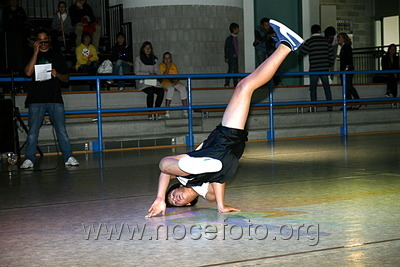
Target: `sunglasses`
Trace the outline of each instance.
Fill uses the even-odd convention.
[[[40,43],[38,44],[46,44],[50,43],[50,40],[46,38],[44,39],[37,38],[36,41]]]

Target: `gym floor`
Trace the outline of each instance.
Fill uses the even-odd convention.
[[[218,213],[214,204],[201,199],[196,207],[168,208],[166,216],[147,219],[145,215],[156,195],[158,176],[158,162],[163,156],[187,152],[185,147],[108,152],[101,154],[76,154],[80,167],[65,167],[57,156],[46,156],[36,162],[34,170],[19,170],[17,166],[9,166],[4,158],[1,163],[0,196],[0,266],[7,266],[256,266],[400,266],[400,132],[387,134],[357,135],[346,138],[331,137],[248,143],[237,173],[227,184],[226,204],[240,208],[242,212]]]

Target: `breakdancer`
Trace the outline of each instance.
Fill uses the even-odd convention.
[[[223,213],[233,211],[240,211],[239,209],[226,205],[224,199],[226,181],[233,176],[237,168],[239,160],[243,153],[248,132],[244,130],[248,115],[253,92],[271,79],[289,53],[299,48],[303,41],[301,37],[281,23],[271,19],[269,23],[277,35],[277,50],[249,75],[240,81],[236,87],[224,113],[221,123],[195,151],[183,154],[164,157],[160,162],[159,167],[161,171],[159,178],[157,197],[151,206],[146,217],[150,218],[159,214],[165,215],[166,206],[186,206],[195,204],[199,195],[210,201],[216,201],[219,212]],[[176,178],[181,183],[174,185],[167,191],[170,180]]]

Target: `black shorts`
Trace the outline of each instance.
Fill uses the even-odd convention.
[[[219,172],[185,176],[185,178],[192,179],[186,185],[189,186],[201,185],[205,182],[213,182],[224,183],[233,176],[238,166],[239,160],[244,152],[245,144],[247,140],[248,132],[243,130],[225,127],[220,124],[210,134],[207,139],[203,143],[203,147],[199,150],[186,153],[192,157],[209,157],[219,159],[222,163],[223,167]]]

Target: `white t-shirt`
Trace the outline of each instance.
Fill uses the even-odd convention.
[[[208,191],[208,187],[209,183],[207,182],[205,183],[204,183],[200,186],[192,186],[193,191],[194,190],[205,199],[207,199],[206,196],[206,195]],[[183,177],[177,176],[177,178],[182,185],[186,186],[187,182],[191,179],[189,179]]]

